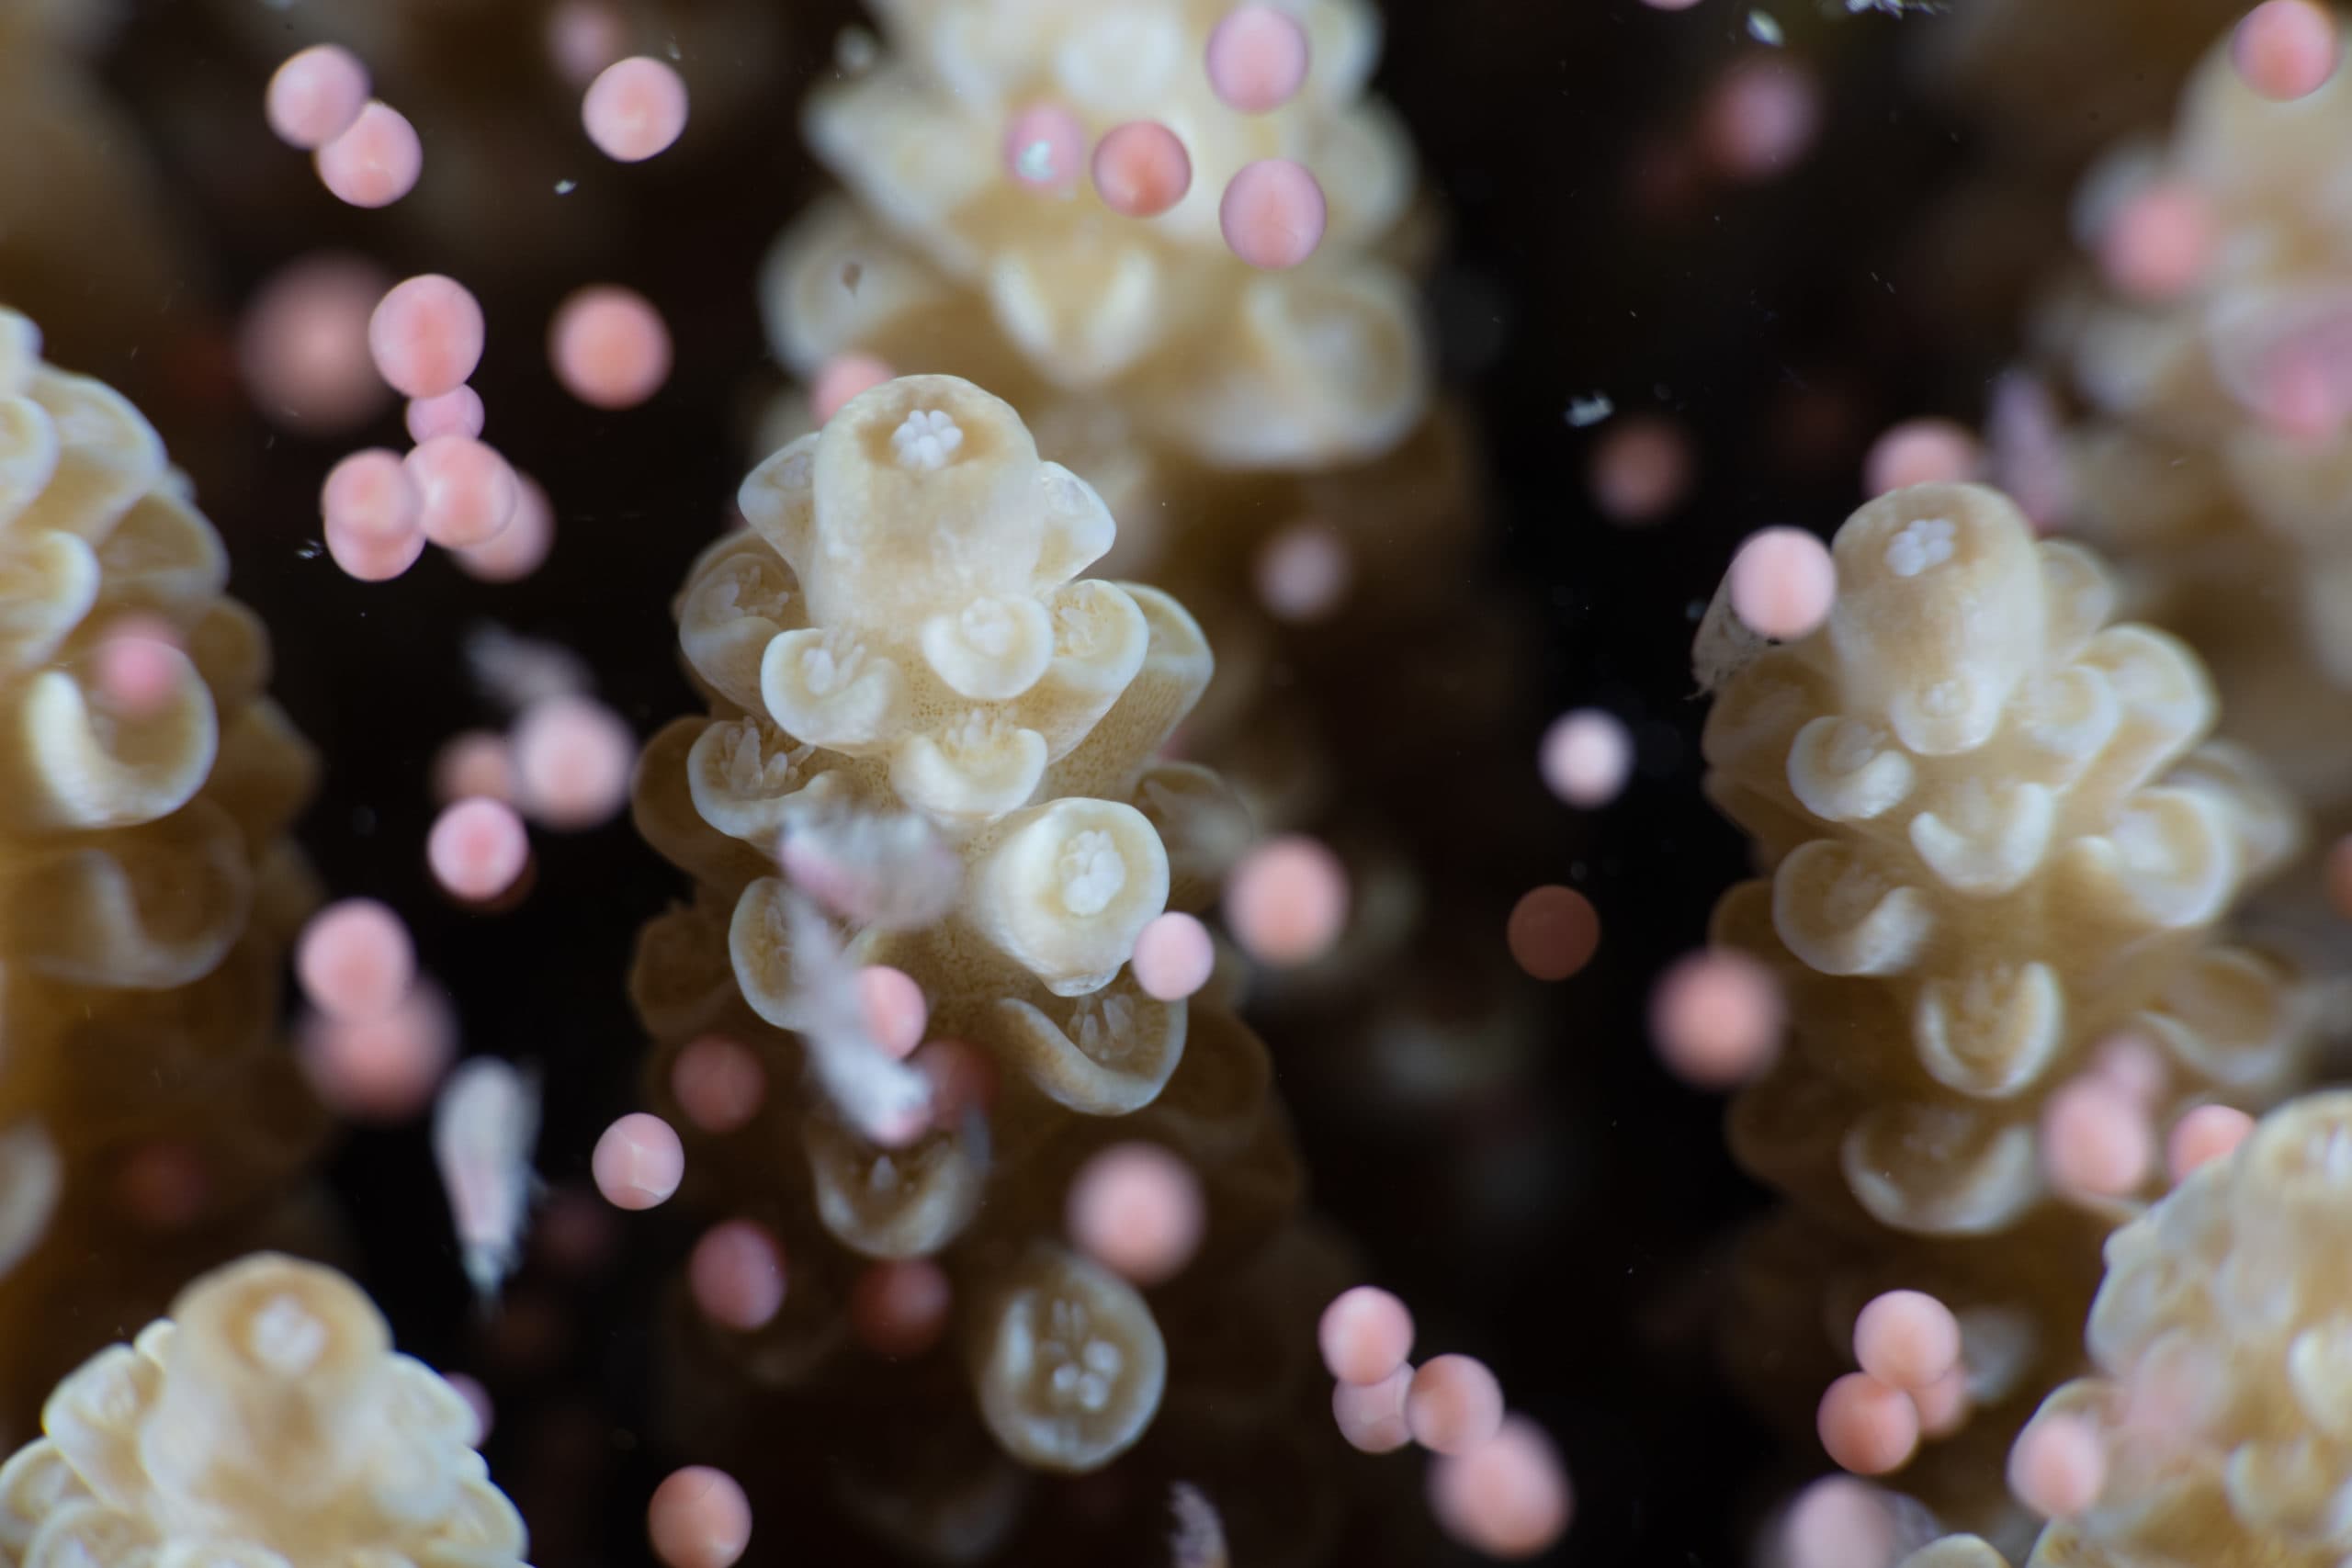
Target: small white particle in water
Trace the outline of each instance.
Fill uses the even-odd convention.
[[[1747,30],[1755,40],[1770,47],[1781,47],[1785,40],[1781,27],[1772,16],[1760,10],[1751,10],[1747,17]]]
[[[557,180],[553,187],[555,194],[560,196],[570,194],[577,188],[577,181],[570,178]]]
[[[1606,393],[1597,393],[1590,397],[1573,400],[1566,414],[1566,421],[1573,427],[1585,428],[1609,419],[1615,411],[1613,400]]]

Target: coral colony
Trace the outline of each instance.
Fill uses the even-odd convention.
[[[1633,1507],[1577,1490],[1610,1461],[1400,1243],[1339,1233],[1306,1155],[1351,1120],[1437,1140],[1450,1201],[1507,1208],[1534,1183],[1509,1157],[1554,1021],[1532,996],[1610,963],[1620,911],[1549,835],[1637,800],[1675,760],[1607,679],[1539,724],[1513,705],[1535,632],[1488,574],[1480,449],[1424,308],[1445,220],[1400,118],[1372,92],[1385,12],[1360,0],[869,0],[797,111],[825,176],[729,301],[792,380],[711,392],[710,300],[580,262],[599,234],[656,228],[655,254],[724,243],[642,198],[805,82],[822,46],[749,0],[519,0],[487,7],[222,1],[176,19],[269,55],[198,181],[226,211],[298,211],[232,322],[214,321],[159,170],[93,64],[154,20],[103,5],[0,0],[1,145],[0,271],[0,1568],[478,1568],[613,1558],[578,1539],[579,1476],[609,1473],[666,1568],[733,1568],[818,1517],[868,1549],[926,1563],[1362,1564],[1617,1551]],[[2335,1089],[2352,976],[2352,244],[2340,214],[2352,151],[2342,18],[2318,1],[1623,3],[1610,47],[1686,48],[1698,11],[1722,36],[1619,193],[1629,224],[1775,198],[1840,125],[1838,51],[1883,35],[2011,168],[2016,205],[1953,253],[2040,258],[1975,408],[1855,427],[1860,510],[1742,529],[1688,608],[1701,785],[1752,860],[1645,985],[1647,1046],[1690,1095],[1724,1095],[1729,1155],[1774,1198],[1709,1269],[1714,1361],[1785,1461],[1752,1544],[1783,1568],[2342,1568],[2352,1553],[2352,1094]],[[640,648],[551,639],[569,542],[621,527],[580,478],[605,448],[684,475],[655,421],[723,428],[755,406],[728,519],[634,588],[675,625]],[[372,739],[290,637],[274,703],[271,635],[227,589],[232,555],[322,583],[465,669],[489,722],[442,714],[401,780],[349,780]],[[1726,461],[1666,386],[1642,399],[1568,368],[1543,423],[1596,528],[1680,527]],[[625,1245],[650,1261],[645,1418],[535,1402],[598,1328],[581,1302]],[[398,1145],[447,1211],[427,1250],[375,1235],[326,1173],[338,1128],[362,1164]],[[631,1029],[633,1103],[515,1019],[580,989]],[[669,865],[670,906],[575,909],[539,886],[615,839]],[[448,1374],[391,1347],[419,1257],[475,1309]],[[609,961],[533,964],[498,978],[447,930],[571,933],[599,916]],[[322,789],[375,840],[328,888],[293,840]],[[285,443],[164,440],[235,387]],[[534,442],[533,397],[594,434],[595,453]],[[533,232],[524,186],[591,239]],[[214,472],[257,513],[206,519]],[[2023,234],[2039,210],[2073,243],[2054,258]],[[205,124],[195,85],[156,113]]]

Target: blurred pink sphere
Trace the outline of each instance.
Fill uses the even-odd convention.
[[[811,387],[811,409],[818,423],[822,424],[849,401],[864,392],[895,378],[895,374],[888,363],[873,355],[854,353],[832,356],[820,367]]]
[[[2201,193],[2187,181],[2157,181],[2130,196],[2113,214],[2099,237],[2098,258],[2109,281],[2131,299],[2147,304],[2171,303],[2194,290],[2211,268],[2221,236],[2212,208]]]
[[[1656,523],[1684,502],[1697,468],[1692,442],[1679,423],[1661,414],[1635,413],[1611,423],[1594,444],[1588,476],[1595,504],[1612,522],[1629,526]]]
[[[481,398],[470,386],[462,386],[435,397],[412,399],[405,410],[404,422],[412,441],[419,443],[447,434],[479,438],[484,427],[485,412]]]
[[[1153,918],[1138,934],[1131,964],[1136,983],[1147,994],[1159,1000],[1172,1001],[1192,996],[1206,984],[1215,967],[1215,945],[1205,927],[1193,915],[1173,911]]]
[[[511,804],[514,789],[512,761],[504,738],[486,730],[471,730],[452,737],[437,752],[433,766],[433,794],[436,803],[446,806],[469,796],[481,796]]]
[[[904,1061],[923,1041],[929,1006],[919,984],[903,971],[888,965],[865,965],[858,971],[856,979],[867,1027],[876,1045],[892,1057]]]
[[[1074,188],[1086,157],[1086,135],[1082,125],[1071,112],[1055,104],[1036,104],[1021,110],[1008,124],[1002,149],[1007,173],[1019,184],[1039,191],[1065,192]]]
[[[2182,1116],[2175,1124],[2167,1139],[2167,1172],[2176,1185],[2207,1164],[2228,1156],[2250,1135],[2255,1122],[2247,1113],[2228,1106],[2211,1104],[2197,1107]]]
[[[1545,730],[1539,754],[1539,771],[1548,789],[1564,803],[1582,808],[1600,807],[1614,800],[1623,788],[1634,761],[1633,739],[1623,721],[1605,710],[1583,707],[1562,716]]]
[[[1351,583],[1353,570],[1348,545],[1337,528],[1317,520],[1305,520],[1286,525],[1265,540],[1255,559],[1253,581],[1259,599],[1276,618],[1292,623],[1314,623],[1329,617],[1340,606]]]
[[[2312,0],[2264,0],[2240,20],[2231,39],[2231,59],[2239,77],[2258,95],[2280,103],[2303,97],[2322,87],[2336,69],[2340,49],[2335,22],[2328,9]]]
[[[620,716],[594,699],[579,695],[560,695],[536,701],[518,717],[512,739],[521,807],[543,826],[564,831],[587,829],[609,821],[626,803],[637,753],[636,740]]]
[[[368,340],[370,317],[390,284],[388,276],[372,262],[355,256],[323,252],[296,261],[280,269],[250,298],[239,321],[237,349],[242,382],[258,412],[275,424],[306,434],[340,434],[364,424],[384,408],[392,395],[376,372]]]
[[[2043,1517],[2063,1517],[2082,1513],[2095,1503],[2105,1485],[2107,1472],[2106,1448],[2097,1427],[2086,1416],[2045,1413],[2028,1424],[2011,1450],[2007,1472],[2011,1491],[2027,1507]]]
[[[530,476],[516,472],[516,500],[506,526],[485,543],[451,551],[452,561],[466,574],[484,581],[507,582],[526,578],[543,565],[553,548],[555,527],[553,507],[544,489]]]
[[[1895,424],[1881,435],[1865,457],[1864,492],[1871,498],[1921,483],[1966,481],[1976,478],[1985,459],[1981,442],[1966,427],[1946,419],[1920,418]]]
[[[1349,891],[1346,873],[1336,856],[1321,843],[1300,834],[1272,839],[1251,849],[1234,868],[1227,880],[1223,906],[1227,924],[1242,948],[1260,963],[1286,966],[1307,963],[1323,955],[1337,940],[1348,916]]]
[[[1206,1224],[1205,1204],[1198,1175],[1182,1158],[1157,1143],[1137,1141],[1112,1145],[1092,1156],[1074,1176],[1068,1196],[1066,1227],[1078,1249],[1137,1284],[1155,1287],[1180,1273],[1198,1248]]]
[[[304,151],[314,151],[349,130],[368,103],[370,88],[368,70],[347,49],[323,44],[300,51],[284,62],[271,78],[266,93],[266,115],[274,132],[288,144]]]
[[[2154,1168],[2158,1152],[2147,1111],[2114,1086],[2087,1075],[2060,1087],[2044,1105],[2041,1123],[2041,1156],[2052,1184],[2061,1191],[2098,1198],[2123,1198],[2139,1189]]]
[[[514,471],[494,449],[474,438],[453,434],[434,437],[413,448],[403,461],[420,499],[419,524],[427,540],[455,550],[483,546],[498,536],[511,524],[520,494]]]
[[[384,581],[405,572],[420,556],[426,541],[422,526],[422,497],[403,460],[386,449],[375,449],[350,455],[336,465],[322,486],[321,502],[323,536],[331,558],[350,576],[364,581]]]
[[[1181,140],[1168,127],[1153,121],[1136,121],[1116,126],[1097,143],[1091,164],[1091,177],[1098,195],[1112,210],[1128,218],[1148,219],[1165,213],[1182,201],[1192,183],[1192,163]]]
[[[1506,930],[1507,943],[1515,962],[1532,977],[1547,982],[1565,980],[1581,971],[1593,956],[1601,937],[1598,913],[1585,896],[1564,886],[1551,885],[1533,888],[1518,901],[1509,918]]]
[[[1358,1286],[1342,1292],[1327,1306],[1318,1322],[1318,1345],[1326,1368],[1339,1382],[1361,1386],[1380,1382],[1404,1366],[1410,1353],[1414,1336],[1413,1319],[1402,1302],[1392,1293],[1374,1286]]]
[[[748,1125],[763,1105],[767,1089],[766,1075],[757,1055],[747,1046],[720,1035],[705,1035],[687,1043],[672,1066],[671,1091],[688,1119],[701,1131],[719,1135]]]
[[[1729,575],[1731,606],[1743,624],[1760,635],[1776,641],[1791,641],[1808,636],[1828,617],[1836,594],[1836,571],[1826,544],[1807,531],[1791,527],[1769,527],[1750,536],[1735,554]]]
[[[115,618],[107,627],[94,652],[95,688],[107,710],[134,719],[153,717],[167,707],[189,665],[179,634],[170,623],[153,614],[133,613]]]
[[[707,1466],[691,1466],[673,1472],[655,1489],[648,1507],[648,1536],[657,1557],[668,1568],[731,1568],[746,1551],[752,1530],[752,1513],[741,1486],[724,1472]]]
[[[351,897],[325,907],[306,923],[298,940],[295,962],[297,977],[310,1004],[327,1016],[344,1021],[362,1021],[389,1013],[408,992],[415,977],[414,952],[410,934],[397,914],[379,900]]]
[[[676,1133],[665,1121],[646,1112],[625,1114],[605,1129],[592,1152],[592,1171],[598,1190],[615,1207],[639,1212],[655,1207],[673,1196],[684,1174],[684,1151]]]
[[[1908,1394],[1858,1371],[1839,1378],[1825,1392],[1817,1415],[1818,1435],[1831,1459],[1846,1470],[1863,1475],[1883,1474],[1901,1467],[1916,1450],[1919,1438],[1918,1414]]]
[[[1891,1568],[1900,1556],[1895,1517],[1883,1493],[1849,1475],[1830,1475],[1813,1482],[1798,1496],[1786,1517],[1781,1535],[1787,1568]]]
[[[300,1032],[297,1060],[322,1102],[343,1117],[369,1122],[399,1122],[425,1109],[454,1055],[457,1043],[457,1022],[447,1002],[430,984],[412,985],[389,1010],[379,1015],[345,1021],[314,1012],[306,1019]]]
[[[1745,182],[1761,182],[1783,174],[1808,152],[1820,129],[1823,107],[1820,89],[1810,72],[1784,59],[1768,55],[1747,58],[1725,70],[1708,95],[1700,114],[1699,139],[1712,166],[1723,176]]]
[[[1460,1454],[1487,1441],[1499,1429],[1505,1411],[1499,1383],[1485,1363],[1465,1355],[1447,1354],[1433,1358],[1415,1371],[1407,1395],[1407,1420],[1416,1443],[1438,1454]]]
[[[436,881],[452,896],[470,903],[489,902],[511,888],[521,875],[528,858],[528,839],[522,823],[511,807],[498,801],[477,797],[458,801],[441,811],[429,833],[426,846],[428,864]]]
[[[715,1324],[740,1332],[752,1332],[770,1321],[780,1308],[786,1293],[786,1268],[782,1247],[770,1231],[746,1219],[720,1223],[704,1234],[691,1253],[688,1268],[689,1290],[699,1310]]]
[[[1872,1298],[1857,1316],[1852,1348],[1862,1371],[1884,1384],[1908,1392],[1920,1390],[1939,1382],[1959,1365],[1962,1348],[1961,1329],[1951,1311],[1937,1297],[1918,1291],[1894,1290]]]
[[[1407,1395],[1414,1377],[1410,1367],[1400,1365],[1386,1377],[1366,1385],[1335,1382],[1332,1401],[1333,1416],[1343,1438],[1360,1451],[1376,1454],[1394,1451],[1410,1443],[1412,1436],[1406,1411]]]
[[[548,354],[557,379],[577,399],[601,410],[618,411],[637,407],[654,395],[667,380],[673,358],[669,331],[659,311],[642,295],[616,286],[602,285],[578,289],[560,305],[549,326]]]
[[[427,274],[408,278],[387,292],[372,312],[368,331],[369,346],[378,371],[390,385],[410,399],[435,399],[456,392],[475,373],[483,351],[486,331],[482,310],[469,289],[450,277]]]
[[[1568,1529],[1574,1497],[1566,1472],[1548,1438],[1525,1416],[1508,1416],[1493,1436],[1458,1454],[1442,1456],[1433,1462],[1428,1475],[1429,1500],[1439,1525],[1451,1539],[1488,1557],[1508,1561],[1530,1559],[1548,1551]]]
[[[1683,956],[1662,976],[1651,1002],[1650,1032],[1667,1067],[1695,1087],[1718,1091],[1755,1078],[1769,1066],[1779,1048],[1785,1010],[1778,984],[1769,969],[1749,955],[1727,949],[1709,949]]]
[[[386,207],[407,196],[421,175],[423,158],[421,143],[412,124],[400,112],[379,101],[368,103],[345,131],[315,151],[313,163],[321,181],[333,195],[349,205],[369,209]]]
[[[589,86],[582,99],[582,123],[592,141],[611,159],[625,163],[643,162],[673,145],[686,127],[689,97],[684,79],[669,64],[642,55],[618,61],[602,72]]]
[[[1263,270],[1282,270],[1298,266],[1312,255],[1322,241],[1328,219],[1327,200],[1317,180],[1304,165],[1276,157],[1248,164],[1228,182],[1220,202],[1220,228],[1228,250],[1249,265]]]
[[[874,1353],[893,1359],[919,1357],[936,1345],[945,1329],[952,1301],[952,1287],[944,1272],[928,1258],[876,1262],[865,1269],[853,1286],[850,1305],[850,1328],[860,1343]]]
[[[618,8],[608,0],[562,0],[547,16],[545,41],[550,62],[566,84],[576,90],[584,90],[600,73],[626,56],[628,41],[628,26]]]
[[[1304,29],[1295,18],[1269,4],[1246,4],[1227,14],[1210,33],[1204,62],[1212,89],[1227,107],[1250,114],[1271,112],[1291,99],[1305,83],[1310,64],[1310,43]]]

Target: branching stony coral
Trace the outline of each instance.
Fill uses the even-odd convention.
[[[1860,1302],[1893,1286],[1936,1291],[1961,1313],[1970,1398],[1996,1416],[2015,1416],[2069,1366],[2098,1233],[2152,1191],[2155,1172],[2079,1207],[2053,1205],[2044,1116],[2063,1090],[2134,1062],[2154,1126],[2205,1100],[2260,1108],[2292,1088],[2304,1069],[2311,1009],[2304,987],[2277,960],[2215,942],[2211,931],[2246,884],[2290,854],[2300,837],[2292,812],[2243,753],[2199,741],[2214,722],[2214,698],[2193,656],[2164,633],[2108,621],[2116,593],[2105,568],[2078,546],[2039,540],[2006,497],[1978,487],[1934,485],[1896,491],[1862,508],[1836,536],[1838,598],[1825,626],[1801,641],[1758,651],[1724,684],[1704,734],[1710,795],[1755,837],[1769,877],[1734,888],[1716,909],[1714,938],[1770,963],[1788,996],[1790,1043],[1777,1065],[1734,1104],[1730,1132],[1738,1156],[1801,1205],[1749,1248],[1747,1293],[1763,1316],[1798,1330],[1818,1322],[1839,1359]],[[1980,1432],[1965,1458],[1910,1479],[1947,1517],[1984,1517],[2002,1507]],[[1750,1382],[1809,1379],[1824,1363],[1801,1350],[1748,1367]]]
[[[1093,397],[1140,439],[1217,468],[1307,468],[1373,456],[1391,446],[1421,415],[1428,375],[1408,280],[1373,250],[1397,227],[1414,194],[1412,157],[1401,126],[1363,89],[1377,52],[1377,18],[1361,0],[1300,0],[1288,6],[1309,37],[1314,64],[1295,100],[1270,113],[1247,116],[1218,102],[1200,62],[1210,30],[1229,7],[1219,0],[1149,0],[1108,6],[1061,0],[894,0],[875,6],[889,45],[873,69],[815,97],[807,115],[810,144],[858,199],[817,209],[785,237],[770,264],[766,287],[772,327],[788,364],[806,376],[831,355],[860,348],[908,367],[967,373],[1041,412],[1050,400],[1032,392]],[[1153,118],[1182,139],[1193,171],[1186,197],[1159,219],[1126,220],[1102,204],[1077,167],[1034,183],[1010,176],[1006,137],[1019,114],[1041,104],[1073,114],[1088,145],[1120,122]],[[1247,162],[1281,155],[1306,164],[1325,187],[1330,220],[1320,254],[1294,272],[1259,273],[1229,254],[1219,231],[1219,193]]]
[[[2106,1277],[2089,1317],[2087,1343],[2098,1371],[2054,1392],[2035,1421],[2088,1422],[2103,1455],[2102,1480],[2089,1506],[2045,1529],[2028,1560],[2036,1568],[2129,1568],[2188,1562],[2221,1568],[2334,1568],[2352,1548],[2352,1458],[2345,1420],[2346,1191],[2352,1190],[2352,1094],[2331,1090],[2292,1101],[2269,1114],[2233,1155],[2196,1170],[2177,1190],[2109,1239]],[[1981,1540],[1961,1538],[1942,1541],[1907,1559],[1906,1568],[1998,1568],[2002,1558]]]
[[[2212,1097],[2263,1104],[2299,1071],[2301,1017],[2289,979],[2256,954],[2211,943],[2209,931],[2249,878],[2277,864],[2298,840],[2292,813],[2241,753],[2197,744],[2215,717],[2211,687],[2186,648],[2146,626],[2106,625],[2114,591],[2095,558],[2065,543],[2040,542],[2004,497],[1972,486],[1923,486],[1872,502],[1840,530],[1834,549],[1841,590],[1823,630],[1754,660],[1720,694],[1703,738],[1713,798],[1757,838],[1772,876],[1732,890],[1717,911],[1717,938],[1773,961],[1789,988],[1794,1047],[1735,1109],[1735,1138],[1757,1169],[1824,1200],[1838,1187],[1881,1224],[1925,1235],[1977,1235],[2007,1227],[2047,1196],[2034,1124],[2050,1093],[2090,1066],[2093,1048],[2121,1031],[2147,1038],[2167,1060],[2166,1105]]]
[[[1173,600],[1151,589],[1077,578],[1111,543],[1114,523],[1091,486],[1038,454],[1010,407],[961,379],[914,376],[870,390],[752,474],[740,499],[751,526],[704,553],[678,603],[683,648],[716,713],[662,731],[640,761],[636,815],[650,840],[699,880],[696,901],[648,928],[632,984],[642,1014],[666,1047],[652,1076],[660,1096],[673,1049],[709,1030],[750,1042],[769,1066],[770,1096],[759,1117],[697,1162],[733,1201],[771,1219],[789,1247],[829,1235],[796,1257],[793,1300],[747,1351],[775,1382],[801,1379],[837,1345],[840,1269],[815,1260],[842,1247],[871,1259],[952,1253],[960,1326],[981,1412],[996,1438],[1023,1461],[1053,1469],[1092,1469],[1136,1439],[1159,1402],[1165,1354],[1150,1309],[1125,1283],[1050,1244],[1069,1172],[1111,1129],[1167,1142],[1204,1171],[1212,1213],[1239,1245],[1287,1210],[1296,1181],[1261,1044],[1219,1010],[1149,997],[1125,968],[1138,931],[1166,908],[1202,908],[1250,830],[1246,816],[1212,772],[1152,757],[1207,684],[1213,662],[1198,628]],[[820,1054],[864,1051],[869,1075],[892,1070],[822,1011],[828,981],[807,950],[838,941],[842,963],[898,967],[922,987],[933,1033],[978,1046],[1001,1079],[995,1104],[939,1115],[910,1147],[858,1114]],[[802,836],[841,856],[895,816],[918,818],[952,852],[958,875],[941,908],[809,935],[809,891],[782,874]]]
[[[134,1165],[161,1156],[176,1167],[177,1216],[148,1222],[167,1228],[227,1215],[257,1200],[313,1145],[322,1126],[275,1032],[281,953],[311,901],[310,875],[283,834],[312,787],[315,760],[266,696],[267,640],[256,619],[222,593],[227,558],[142,417],[103,384],[45,365],[30,321],[0,310],[0,1336],[32,1336],[27,1313],[59,1289],[55,1272],[88,1251],[88,1235],[121,1228]],[[135,615],[161,625],[187,651],[151,643],[167,676],[153,705],[123,707],[98,675],[104,640]],[[75,1246],[36,1251],[56,1202],[72,1214]]]
[[[2352,117],[2352,87],[2341,71],[2309,97],[2283,105],[2257,96],[2216,46],[2190,81],[2168,140],[2125,144],[2088,181],[2077,207],[2089,239],[2111,231],[2137,201],[2161,200],[2184,212],[2190,263],[2173,289],[2132,299],[2107,284],[2079,278],[2057,293],[2039,326],[2040,347],[2088,404],[2088,418],[2068,437],[2071,527],[2128,562],[2134,610],[2188,637],[2214,667],[2233,733],[2256,746],[2298,794],[2330,818],[2352,800],[2352,749],[2341,739],[2352,708],[2352,638],[2345,631],[2352,591],[2352,487],[2332,424],[2342,403],[2341,324],[2352,318],[2352,256],[2332,153]]]
[[[524,1524],[471,1447],[477,1420],[463,1397],[427,1366],[390,1350],[387,1324],[363,1293],[334,1270],[264,1253],[197,1280],[134,1342],[104,1350],[61,1383],[43,1412],[46,1435],[0,1467],[0,1562],[25,1568],[79,1562],[122,1568],[204,1563],[253,1568],[412,1562],[422,1568],[492,1568],[519,1564],[526,1548]]]

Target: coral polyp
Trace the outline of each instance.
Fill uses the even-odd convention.
[[[458,1392],[424,1364],[391,1351],[386,1322],[357,1288],[331,1269],[265,1253],[197,1280],[132,1343],[104,1350],[61,1383],[43,1412],[46,1435],[0,1466],[0,1561],[30,1565],[73,1559],[109,1567],[165,1561],[231,1562],[256,1568],[299,1563],[389,1561],[519,1568],[526,1546],[523,1523],[472,1448],[475,1413]]]
[[[277,1033],[278,968],[314,897],[307,866],[284,836],[316,779],[315,757],[267,695],[269,642],[255,616],[224,594],[226,555],[145,419],[108,387],[45,364],[32,322],[0,310],[0,1161],[6,1174],[0,1251],[0,1338],[51,1349],[9,1371],[45,1388],[56,1361],[90,1348],[44,1309],[71,1292],[99,1235],[173,1235],[166,1270],[274,1204],[277,1188],[314,1148],[323,1126]]]
[[[706,550],[679,601],[682,646],[716,713],[662,730],[639,766],[636,815],[652,842],[700,881],[696,905],[659,920],[641,944],[634,985],[649,1025],[665,1041],[654,1081],[666,1105],[677,1052],[713,1034],[741,1042],[758,1059],[765,1101],[746,1126],[700,1128],[734,1201],[787,1205],[786,1252],[813,1229],[876,1263],[944,1256],[982,1415],[999,1440],[1027,1464],[1091,1470],[1136,1441],[1159,1404],[1164,1349],[1150,1309],[1124,1280],[1051,1245],[1063,1187],[1107,1128],[1163,1142],[1218,1187],[1260,1180],[1263,1048],[1202,999],[1153,996],[1128,968],[1141,931],[1169,908],[1204,908],[1249,820],[1214,773],[1154,756],[1207,684],[1213,661],[1197,625],[1165,593],[1078,576],[1113,543],[1112,515],[1080,477],[1045,460],[1012,409],[967,381],[915,376],[876,386],[751,474],[740,500],[750,526]],[[904,1064],[872,1033],[854,973],[896,973],[918,987],[917,1031],[937,1041]],[[927,1068],[946,1044],[977,1055],[992,1085],[967,1090]]]

